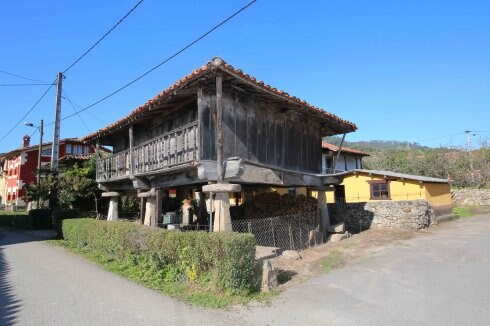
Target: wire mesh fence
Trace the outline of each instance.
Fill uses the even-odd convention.
[[[257,246],[263,246],[280,248],[284,250],[300,250],[323,243],[323,238],[322,233],[318,231],[315,224],[316,211],[291,215],[270,217],[257,219],[250,219],[236,220],[232,221],[233,232],[238,232],[251,233],[255,235]]]

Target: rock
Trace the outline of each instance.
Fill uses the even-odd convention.
[[[262,271],[262,278],[261,291],[263,292],[267,292],[276,289],[278,285],[277,272],[274,268],[270,260],[266,260],[263,262]]]
[[[323,233],[317,230],[312,230],[309,232],[309,236],[308,240],[311,247],[312,246],[323,243]]]
[[[332,225],[328,227],[328,232],[331,233],[344,233],[345,231],[345,225],[342,221],[342,223],[337,223],[339,224]]]
[[[340,234],[337,233],[329,235],[328,242],[338,242],[344,239],[345,239],[345,235],[344,234]]]
[[[292,250],[285,250],[282,254],[283,257],[288,259],[297,260],[301,259],[301,258],[300,254],[296,251]]]

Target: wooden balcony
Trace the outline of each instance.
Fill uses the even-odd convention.
[[[139,176],[137,175],[155,174],[169,168],[199,160],[199,138],[198,121],[193,122],[152,139],[130,149],[97,159],[97,181],[99,182],[115,180],[123,178],[127,178],[131,175]]]

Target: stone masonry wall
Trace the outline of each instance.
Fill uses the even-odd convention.
[[[331,224],[344,222],[347,230],[352,233],[357,233],[373,227],[406,229],[411,230],[417,230],[429,227],[436,217],[430,204],[424,200],[413,200],[411,201],[389,201],[369,202],[338,204],[329,204],[328,206]]]
[[[490,206],[490,189],[466,189],[452,189],[451,194],[452,194],[453,204],[456,206]]]

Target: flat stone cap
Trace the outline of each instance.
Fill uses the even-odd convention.
[[[241,185],[237,184],[212,184],[208,185],[204,185],[202,188],[202,192],[209,193],[209,192],[218,193],[229,193],[240,192],[241,190]]]
[[[104,192],[100,195],[103,197],[115,197],[120,196],[120,193],[116,192]]]

